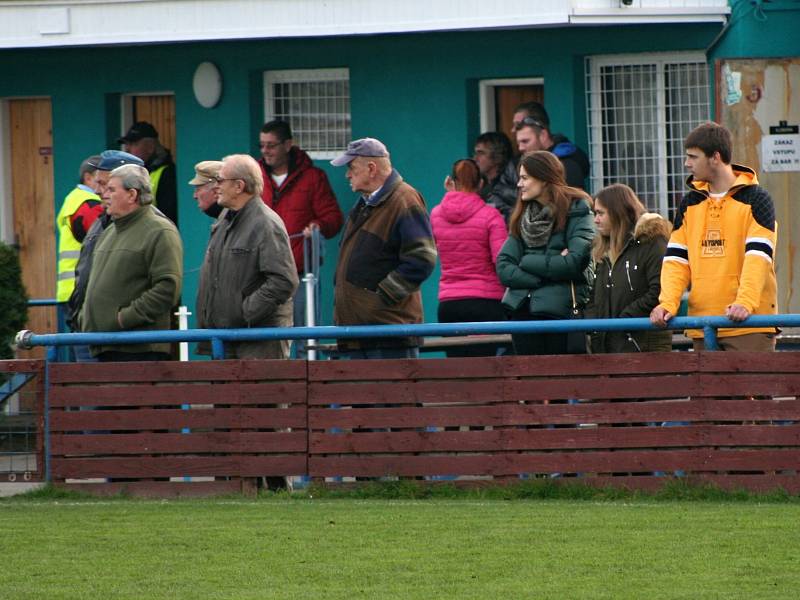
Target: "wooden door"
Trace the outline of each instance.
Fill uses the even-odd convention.
[[[51,103],[49,99],[22,99],[8,101],[13,212],[15,236],[19,249],[23,281],[30,299],[48,299],[56,297],[56,243],[55,230]],[[27,328],[37,333],[55,333],[58,329],[55,307],[36,307],[30,309]],[[45,351],[41,348],[30,352],[18,352],[19,358],[43,357]]]
[[[173,158],[177,163],[175,123],[175,100],[173,95],[133,96],[133,122],[140,121],[146,121],[152,124],[158,133],[161,144],[171,152]]]
[[[495,87],[495,108],[496,110],[495,121],[497,125],[497,130],[510,135],[513,119],[514,109],[521,103],[532,101],[536,101],[544,104],[544,86],[540,84],[531,84],[527,85],[502,85]],[[512,139],[512,146],[516,147],[515,140]]]

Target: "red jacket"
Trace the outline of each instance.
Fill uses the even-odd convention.
[[[264,179],[264,188],[262,199],[266,205],[274,210],[282,219],[289,235],[293,254],[298,272],[303,273],[303,229],[312,223],[316,223],[325,238],[331,238],[339,232],[343,223],[343,215],[324,171],[314,166],[308,154],[294,145],[290,150],[288,176],[278,188],[270,175],[271,168],[265,164],[263,158],[259,159]]]

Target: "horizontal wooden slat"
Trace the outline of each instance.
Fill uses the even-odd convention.
[[[253,453],[307,452],[307,434],[303,431],[285,431],[283,432],[192,432],[184,434],[178,433],[95,434],[78,434],[68,435],[58,434],[51,436],[51,451],[54,456],[82,454],[107,455],[206,453],[226,453],[230,454]]]
[[[34,373],[38,374],[43,372],[45,361],[36,359],[12,359],[8,360],[0,360],[0,373]]]
[[[51,407],[116,406],[148,406],[192,404],[239,404],[243,405],[266,404],[304,404],[306,397],[306,385],[304,381],[289,381],[272,383],[208,382],[172,384],[130,384],[122,386],[104,384],[100,385],[56,385],[51,388],[50,403]]]
[[[792,420],[800,422],[800,400],[721,400],[700,399],[696,400],[670,401],[614,402],[567,404],[522,404],[514,403],[480,406],[416,407],[333,409],[309,408],[309,429],[314,430],[337,428],[344,429],[401,428],[464,426],[570,425],[615,423],[619,424],[679,421],[700,422],[726,422]]]
[[[51,469],[53,479],[60,480],[71,478],[157,478],[195,476],[229,476],[248,477],[302,475],[306,473],[306,454],[293,455],[190,457],[124,457],[102,458],[52,458]]]
[[[784,426],[716,426],[707,425],[672,427],[601,427],[545,429],[507,429],[479,431],[426,431],[370,432],[331,434],[311,433],[308,450],[311,454],[328,453],[410,453],[433,452],[494,452],[508,450],[651,448],[713,446],[800,446],[800,425]]]
[[[50,366],[50,380],[52,384],[97,382],[122,383],[173,381],[214,381],[279,380],[306,379],[306,361],[274,360],[231,360],[229,361],[200,361],[180,362],[174,361],[150,362],[102,363],[55,363]]]
[[[342,405],[365,404],[400,404],[470,402],[490,402],[503,400],[503,380],[475,380],[403,381],[340,383],[309,383],[308,405],[319,405],[338,404]]]
[[[510,400],[533,401],[574,398],[581,399],[616,399],[639,398],[672,399],[690,396],[697,386],[694,375],[661,375],[655,376],[605,377],[601,376],[582,378],[578,377],[558,378],[538,378],[534,380],[506,380],[502,381],[504,397]]]
[[[253,484],[246,480],[236,479],[227,480],[186,482],[156,481],[138,481],[110,483],[68,483],[62,482],[54,484],[59,488],[88,493],[97,496],[110,496],[123,494],[134,497],[155,498],[183,498],[206,497],[239,493],[256,492]]]
[[[305,407],[282,409],[270,409],[233,407],[229,408],[195,409],[190,410],[170,409],[112,410],[51,412],[50,427],[52,432],[89,431],[106,430],[179,430],[183,428],[198,429],[272,429],[289,427],[303,430],[307,424]]]
[[[716,397],[737,396],[791,396],[800,395],[800,373],[765,374],[761,373],[701,373],[696,376],[697,389],[693,392],[693,396],[712,396]]]
[[[639,373],[688,373],[696,370],[697,359],[694,353],[645,353],[641,354],[611,355],[528,356],[409,360],[371,360],[366,368],[364,361],[318,361],[309,363],[309,381],[354,381],[371,380],[375,381],[509,377],[578,376]]]
[[[702,372],[775,373],[779,374],[800,372],[800,352],[773,352],[769,353],[755,352],[705,352],[695,353],[698,357],[697,370]]]
[[[690,450],[633,450],[582,452],[515,453],[509,452],[478,455],[435,455],[411,456],[403,455],[321,456],[313,455],[309,457],[309,475],[313,477],[346,476],[360,476],[377,477],[389,475],[406,476],[426,476],[456,474],[463,475],[512,475],[522,473],[568,473],[585,472],[598,473],[666,471],[772,471],[796,469],[800,459],[800,449],[759,449],[735,450],[694,449]]]

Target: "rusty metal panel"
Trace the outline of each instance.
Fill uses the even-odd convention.
[[[762,139],[775,131],[769,131],[783,122],[789,127],[800,123],[800,57],[775,59],[738,59],[720,60],[717,64],[717,119],[732,131],[734,146],[733,161],[752,167],[757,171],[760,183],[769,190],[774,202],[778,224],[778,246],[776,254],[776,269],[779,291],[779,312],[800,313],[800,258],[797,253],[800,242],[800,219],[798,213],[798,195],[800,191],[800,171],[771,172],[764,169],[762,153]]]

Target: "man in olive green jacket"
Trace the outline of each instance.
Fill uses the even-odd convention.
[[[142,166],[126,165],[112,171],[108,184],[109,203],[106,211],[113,221],[101,236],[93,253],[93,265],[88,283],[85,302],[79,316],[79,324],[83,332],[104,332],[170,329],[170,312],[179,299],[182,285],[183,246],[176,228],[171,221],[153,209],[149,174]],[[129,345],[107,345],[91,346],[90,351],[102,361],[168,360],[170,356],[167,342]]]

